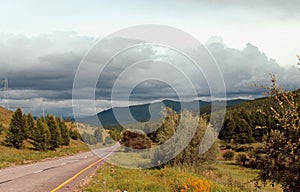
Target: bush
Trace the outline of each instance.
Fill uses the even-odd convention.
[[[245,152],[252,151],[254,148],[252,146],[248,146],[242,145],[243,146],[239,146],[234,149],[236,152]]]
[[[120,143],[129,148],[136,149],[142,149],[151,148],[151,142],[149,138],[144,134],[134,132],[126,130],[122,135]]]
[[[236,158],[236,163],[240,165],[246,166],[246,162],[250,160],[249,159],[247,155],[243,153],[241,153],[237,155]]]
[[[234,151],[229,150],[225,152],[222,156],[224,159],[224,160],[229,161],[233,160],[235,155]]]
[[[180,192],[187,192],[191,191],[200,192],[210,192],[213,185],[210,181],[206,180],[191,178],[188,181],[188,182],[183,185],[183,189],[180,190]]]
[[[263,147],[261,146],[257,147],[253,150],[253,151],[248,154],[249,158],[249,162],[248,167],[252,168],[253,169],[260,169],[264,166],[263,161],[264,156],[265,156],[264,154],[265,152]]]

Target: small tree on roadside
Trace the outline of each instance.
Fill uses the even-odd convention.
[[[28,138],[31,138],[32,136],[32,132],[35,127],[35,124],[34,119],[31,113],[29,113],[26,118],[27,118],[27,130],[28,128],[27,133]]]
[[[19,149],[23,147],[23,142],[26,138],[26,119],[25,119],[22,111],[21,108],[17,108],[12,117],[10,124],[5,141],[5,143],[9,146],[15,147],[15,148]]]
[[[37,119],[37,121],[36,125],[32,130],[32,142],[31,142],[36,149],[42,151],[47,151],[50,147],[50,133],[48,125],[43,121],[41,119]]]
[[[260,188],[260,183],[265,184],[268,182],[281,184],[283,189],[285,192],[292,191],[299,191],[300,175],[300,125],[300,112],[299,93],[286,91],[277,86],[275,76],[271,75],[272,86],[266,88],[271,98],[275,101],[277,105],[272,107],[271,108],[277,124],[269,132],[264,139],[264,145],[263,150],[265,154],[262,157],[261,161],[262,165],[258,177],[255,184]],[[263,109],[260,113],[264,114]]]
[[[46,117],[46,122],[49,128],[50,133],[51,137],[50,138],[50,149],[53,150],[56,148],[58,148],[61,144],[62,143],[60,127],[57,124],[54,117],[53,116],[48,114]]]
[[[70,132],[65,123],[61,118],[57,117],[56,116],[56,121],[58,126],[59,126],[61,134],[61,145],[68,146],[70,145]]]

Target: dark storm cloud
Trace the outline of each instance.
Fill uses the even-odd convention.
[[[4,78],[7,77],[9,81],[10,93],[12,99],[44,98],[57,99],[70,99],[73,80],[77,67],[89,46],[91,46],[94,41],[93,39],[79,36],[73,33],[61,32],[56,32],[56,33],[29,38],[21,35],[4,35],[0,37],[0,49],[1,53],[0,60],[1,65],[0,78]],[[13,93],[18,90],[22,90],[25,94],[15,94]]]
[[[12,35],[0,38],[0,60],[1,65],[0,78],[8,77],[10,89],[10,99],[21,100],[36,99],[43,98],[49,100],[68,100],[72,98],[72,92],[73,82],[78,65],[88,49],[95,43],[95,39],[79,36],[73,33],[60,33],[62,32],[30,38],[22,36],[16,36]],[[153,80],[142,82],[132,89],[130,86],[137,80],[147,76],[152,73],[158,77],[166,77],[171,80],[174,87],[184,91],[186,98],[190,94],[188,85],[182,83],[184,76],[181,72],[166,65],[159,63],[154,63],[148,62],[130,69],[132,63],[148,58],[153,58],[159,61],[166,57],[167,53],[161,50],[147,47],[140,46],[116,57],[112,61],[103,71],[100,77],[96,92],[96,99],[109,100],[113,86],[118,78],[121,86],[116,91],[119,100],[125,99],[124,94],[130,89],[132,95],[130,99],[138,101],[145,100],[145,101],[169,98],[179,98],[172,86],[166,83]],[[227,47],[221,42],[216,41],[206,45],[215,58],[222,72],[226,86],[228,94],[234,94],[235,96],[248,94],[259,95],[261,90],[250,86],[250,84],[268,84],[269,80],[268,73],[274,73],[278,78],[279,83],[288,88],[292,89],[299,88],[298,83],[300,79],[298,69],[294,66],[287,68],[282,67],[274,60],[270,59],[256,47],[249,43],[243,50],[239,50]],[[107,44],[105,50],[99,50],[90,56],[90,60],[95,62],[95,66],[86,70],[86,75],[82,80],[80,88],[81,95],[79,99],[85,99],[86,95],[94,91],[94,87],[90,87],[86,86],[91,79],[90,74],[94,74],[96,69],[104,65],[103,55],[113,52],[120,44],[142,43],[140,41],[125,39],[115,39],[113,41],[103,42]],[[203,83],[197,86],[198,96],[209,96],[209,90],[204,78],[201,74],[196,73],[191,75],[191,78],[199,78],[203,79]],[[176,57],[170,57],[183,65],[185,69],[190,66]],[[206,74],[207,78],[214,78],[216,74]],[[121,74],[128,69],[124,76]],[[200,63],[206,61],[201,60]]]

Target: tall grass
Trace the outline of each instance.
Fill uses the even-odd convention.
[[[224,185],[216,182],[212,180],[198,174],[180,169],[175,169],[170,167],[166,167],[162,169],[148,169],[144,170],[132,169],[126,169],[106,164],[99,169],[97,173],[93,178],[89,185],[80,190],[87,192],[117,191],[118,190],[122,191],[139,192],[147,191],[148,192],[180,192],[178,191],[187,192],[191,191],[198,192],[204,192],[208,191],[219,192],[236,192],[243,191],[238,188]]]

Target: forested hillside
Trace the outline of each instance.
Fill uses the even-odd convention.
[[[278,103],[275,99],[270,97],[266,97],[250,101],[231,107],[227,109],[222,129],[219,135],[219,138],[228,142],[238,143],[240,144],[257,142],[261,142],[263,137],[268,131],[275,128],[278,123],[271,108],[275,110],[280,107]],[[300,91],[298,90],[294,92],[295,94],[295,102],[299,102]]]

